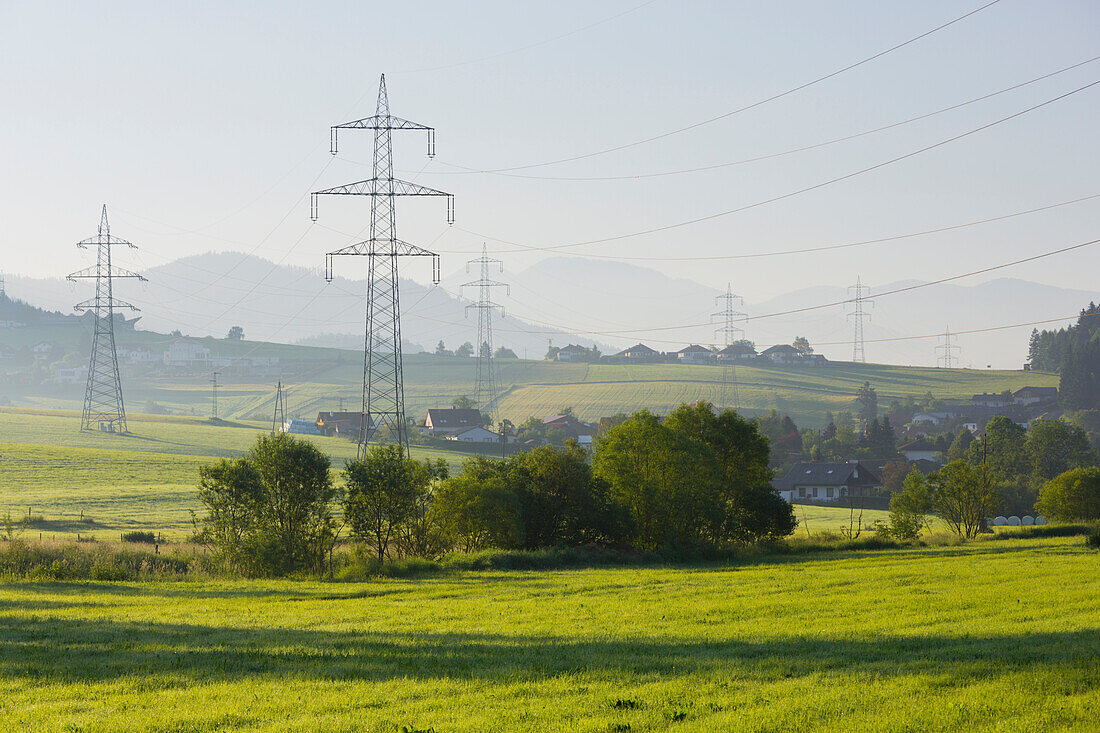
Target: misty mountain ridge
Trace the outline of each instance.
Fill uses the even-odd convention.
[[[511,294],[495,288],[492,299],[505,307],[507,318],[494,317],[494,346],[505,346],[533,358],[543,355],[549,343],[596,345],[607,354],[640,341],[667,352],[691,343],[721,344],[712,315],[720,310],[714,298],[724,292],[684,278],[671,277],[652,268],[626,262],[554,256],[517,272],[492,273],[492,278],[511,284]],[[321,269],[277,264],[252,254],[214,252],[182,258],[144,271],[150,282],[120,281],[115,295],[142,308],[140,328],[164,332],[178,330],[194,336],[224,336],[232,325],[242,326],[248,339],[361,349],[366,281],[339,277],[326,284]],[[1100,295],[1014,278],[1000,278],[977,284],[947,283],[876,298],[876,294],[923,283],[909,279],[870,288],[865,329],[867,360],[887,363],[935,365],[937,340],[911,337],[986,328],[1072,315]],[[834,360],[852,359],[851,306],[836,305],[787,315],[770,315],[849,298],[844,287],[814,284],[770,299],[738,307],[750,320],[738,324],[760,348],[806,336],[819,352]],[[406,349],[432,351],[440,340],[450,349],[477,338],[477,314],[465,308],[478,293],[460,285],[477,277],[463,272],[452,274],[434,288],[401,277],[402,335]],[[1025,359],[1029,327],[960,335],[960,365],[1019,369]],[[72,304],[87,297],[89,288],[56,278],[36,279],[7,275],[8,294],[53,311],[72,312]],[[691,328],[645,332],[649,329],[695,323]]]

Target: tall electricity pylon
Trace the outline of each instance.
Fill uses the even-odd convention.
[[[503,272],[503,265],[501,261],[487,256],[487,251],[484,244],[482,257],[467,262],[466,271],[470,272],[470,265],[480,265],[480,279],[463,284],[460,288],[475,287],[479,289],[477,301],[466,306],[466,316],[472,308],[478,310],[477,371],[475,393],[475,400],[480,411],[489,415],[495,422],[496,412],[494,401],[499,392],[498,375],[494,373],[493,358],[492,315],[494,311],[499,309],[502,318],[506,316],[504,307],[491,301],[491,288],[503,286],[510,295],[509,284],[489,279],[490,267],[495,264],[499,272]]]
[[[952,344],[952,335],[948,327],[945,331],[944,335],[940,337],[944,340],[942,344],[936,346],[935,351],[940,352],[937,360],[938,364],[943,368],[953,368],[959,358],[954,353],[960,350],[959,346]]]
[[[211,399],[212,397],[211,408],[211,420],[218,420],[219,416],[218,407],[218,391],[220,386],[218,380],[219,372],[213,371],[211,380],[210,381],[212,386]]]
[[[139,310],[134,306],[113,297],[113,278],[133,278],[147,280],[141,275],[112,265],[111,247],[117,245],[136,248],[133,243],[111,236],[106,207],[104,204],[97,235],[77,243],[79,249],[96,247],[96,264],[68,275],[67,280],[96,279],[95,297],[74,305],[75,310],[93,312],[94,326],[91,353],[80,430],[102,430],[107,432],[128,433],[114,332],[114,315],[116,309]]]
[[[726,293],[715,298],[716,305],[724,306],[722,310],[712,314],[712,323],[716,317],[723,319],[722,325],[715,330],[715,334],[722,333],[724,346],[728,347],[737,340],[745,338],[745,331],[735,325],[739,321],[747,319],[747,314],[736,310],[735,306],[743,305],[743,298],[732,293],[732,286],[728,284]],[[739,400],[736,381],[735,363],[728,355],[723,360],[722,395],[723,403],[735,409],[738,407]]]
[[[374,130],[373,178],[315,192],[311,195],[311,217],[317,219],[318,196],[323,195],[355,195],[371,197],[370,238],[327,254],[326,259],[326,279],[332,281],[333,257],[343,255],[367,256],[368,262],[362,415],[357,452],[361,455],[368,440],[384,426],[388,426],[394,441],[408,454],[408,427],[405,419],[401,341],[398,260],[400,256],[425,256],[433,259],[433,283],[439,283],[439,255],[400,240],[396,235],[395,196],[445,196],[447,201],[447,222],[453,223],[453,195],[393,177],[392,130],[423,130],[427,132],[429,157],[434,156],[434,128],[390,115],[384,74],[380,81],[375,115],[332,127],[330,131],[330,153],[336,154],[339,129]]]
[[[864,310],[865,303],[873,306],[873,301],[865,297],[870,288],[862,285],[859,277],[857,275],[857,284],[848,287],[848,291],[852,296],[855,310],[847,315],[854,322],[853,348],[853,362],[866,363],[863,322],[864,318],[870,319],[871,315]]]

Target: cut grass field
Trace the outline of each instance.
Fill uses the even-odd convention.
[[[724,367],[680,364],[594,365],[540,361],[501,360],[497,365],[503,391],[497,405],[500,415],[518,424],[532,415],[546,417],[570,406],[585,420],[646,408],[663,415],[679,404],[705,400],[724,404]],[[736,366],[738,406],[750,415],[774,409],[791,415],[801,426],[819,426],[825,423],[826,413],[853,409],[857,389],[866,380],[876,388],[883,406],[893,399],[930,394],[941,400],[965,400],[975,393],[1015,390],[1024,386],[1057,386],[1057,375],[1035,372],[952,369],[833,362],[823,367]],[[341,400],[352,405],[361,397],[362,357],[351,351],[218,341],[215,350],[280,356],[283,386],[289,385],[289,407],[296,416],[313,418],[318,411],[337,409]],[[477,360],[412,353],[403,362],[407,414],[421,420],[427,408],[449,406],[455,397],[474,393]],[[153,401],[177,415],[204,415],[209,411],[209,372],[188,377],[169,374],[149,375],[123,367],[124,385],[132,411]],[[222,375],[223,388],[219,394],[221,414],[231,420],[268,422],[273,411],[276,378],[236,377],[230,372]],[[80,409],[84,385],[54,385],[23,395],[0,391],[22,407]]]
[[[189,512],[201,510],[196,491],[199,467],[225,457],[241,455],[261,435],[268,434],[269,425],[241,422],[214,424],[202,419],[131,415],[129,436],[79,431],[79,415],[61,412],[48,414],[0,408],[0,515],[19,521],[30,515],[22,534],[28,538],[90,538],[104,540],[118,539],[120,533],[135,530],[154,531],[173,541],[180,541],[193,531]],[[304,436],[330,456],[334,470],[342,469],[345,460],[354,457],[355,445],[341,437]],[[462,459],[469,454],[413,447],[414,458],[444,459],[457,469]]]
[[[1100,700],[1100,558],[1077,538],[979,542],[957,547],[797,556],[726,567],[597,569],[548,572],[486,572],[361,583],[257,582],[82,583],[13,581],[0,583],[0,718],[10,730],[160,731],[207,730],[447,731],[860,730],[1095,730]]]

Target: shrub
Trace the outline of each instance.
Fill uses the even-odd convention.
[[[151,544],[156,544],[156,537],[154,532],[150,531],[132,531],[121,534],[121,540],[124,542]]]
[[[1090,467],[1070,470],[1046,482],[1042,488],[1036,507],[1038,511],[1061,521],[1091,521],[1100,519],[1100,468]]]
[[[1100,530],[1098,530],[1088,536],[1086,540],[1086,546],[1091,549],[1100,550]]]
[[[242,459],[223,459],[217,463],[200,468],[199,497],[209,512],[201,521],[201,539],[214,546],[232,566],[249,575],[257,576],[286,574],[304,570],[320,572],[335,539],[332,510],[337,494],[329,475],[329,459],[312,443],[281,433],[271,437],[261,436]]]

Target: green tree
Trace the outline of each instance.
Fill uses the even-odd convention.
[[[498,359],[518,359],[518,357],[514,351],[508,348],[501,346],[494,352],[493,358]]]
[[[968,461],[973,465],[985,464],[994,473],[996,481],[1007,481],[1029,474],[1030,468],[1026,445],[1027,439],[1026,429],[1004,416],[995,416],[986,426],[985,433],[980,441],[975,441],[968,447]]]
[[[610,484],[594,476],[585,450],[570,439],[561,450],[546,446],[510,458],[505,469],[508,483],[519,499],[525,548],[533,549],[555,545],[616,544],[630,540],[627,534],[628,521],[610,495]]]
[[[904,478],[902,490],[892,495],[889,503],[891,534],[899,539],[916,539],[927,525],[927,515],[933,512],[933,497],[931,488],[921,472],[913,468]]]
[[[1061,521],[1093,521],[1100,520],[1100,467],[1087,467],[1070,470],[1046,482],[1041,490],[1036,508],[1041,513]]]
[[[440,340],[437,345],[434,352],[436,355],[443,356],[451,356],[455,354],[446,348],[444,341]]]
[[[451,544],[466,552],[493,547],[505,549],[522,548],[524,541],[520,502],[515,492],[508,486],[504,462],[476,456],[464,460],[462,474],[450,478],[442,483],[431,505],[432,519],[443,528]]]
[[[469,342],[465,342],[454,351],[454,355],[458,357],[468,358],[474,355],[474,346]]]
[[[769,466],[769,443],[756,424],[739,416],[735,411],[727,409],[716,415],[710,403],[700,402],[692,406],[682,405],[673,411],[665,423],[667,427],[709,447],[717,460],[723,476],[716,497],[721,503],[722,519],[721,538],[741,542],[780,538],[791,534],[797,525],[792,506],[780,497],[771,484],[773,473]]]
[[[209,513],[202,521],[202,533],[239,569],[252,575],[275,575],[302,569],[321,571],[335,536],[331,510],[338,493],[329,477],[329,459],[313,444],[284,433],[271,436],[261,436],[241,460],[220,462],[200,469],[199,497]]]
[[[418,462],[405,456],[403,448],[395,444],[372,446],[362,457],[347,463],[343,472],[348,493],[344,504],[345,516],[355,538],[372,542],[380,563],[387,556],[391,542],[417,517],[417,512],[425,503],[423,499],[436,479],[446,476],[446,463]]]
[[[967,538],[974,538],[983,527],[985,518],[991,515],[1000,505],[1003,499],[987,466],[974,467],[964,461],[954,461],[925,478],[931,490],[933,512],[945,521],[958,534]]]
[[[594,473],[611,484],[613,497],[627,510],[634,526],[634,545],[645,550],[701,545],[716,539],[723,523],[719,493],[723,472],[712,451],[704,444],[669,428],[650,412],[644,410],[634,414],[628,421],[602,435],[597,443],[594,456]]]
[[[242,327],[235,325],[229,329],[226,338],[230,340],[242,340],[244,337],[244,332]]]
[[[968,428],[963,427],[960,431],[958,435],[951,443],[947,451],[947,457],[949,461],[964,460],[968,458],[970,445],[974,442],[975,438]]]
[[[797,336],[792,344],[792,345],[800,354],[807,355],[814,353],[814,350],[811,346],[807,338],[802,336]]]
[[[1037,482],[1051,479],[1072,469],[1097,465],[1097,456],[1089,442],[1086,432],[1079,427],[1061,420],[1039,419],[1032,423],[1026,439],[1026,449],[1031,469],[1031,473]]]
[[[865,428],[869,425],[872,420],[877,418],[878,412],[878,402],[877,393],[873,386],[866,380],[858,391],[856,400],[859,406],[858,416],[861,423]]]
[[[452,409],[474,409],[478,407],[475,401],[467,395],[463,394],[455,398],[452,402]]]

